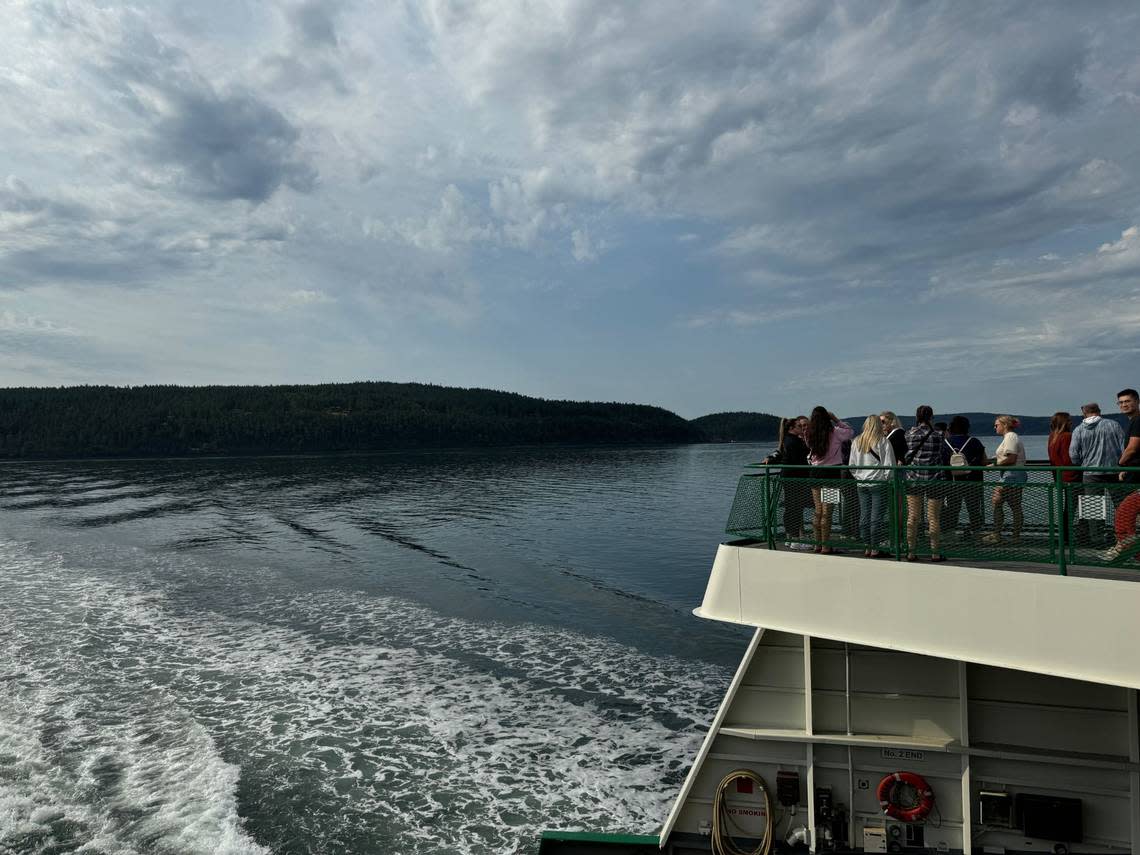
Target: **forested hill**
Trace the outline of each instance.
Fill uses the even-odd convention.
[[[778,435],[780,417],[764,413],[748,412],[722,412],[693,419],[691,424],[699,428],[709,442],[742,442],[775,440]]]
[[[195,387],[165,386],[0,389],[0,458],[158,456],[350,452],[419,448],[535,444],[634,444],[703,442],[701,430],[672,412],[654,406],[545,400],[506,392],[368,381],[364,383],[253,387],[221,386]]]

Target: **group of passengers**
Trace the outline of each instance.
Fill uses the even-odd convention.
[[[917,407],[914,426],[905,430],[894,411],[868,415],[858,436],[851,426],[820,405],[808,416],[781,420],[778,450],[764,461],[784,467],[784,529],[789,548],[831,555],[830,539],[835,501],[841,490],[852,491],[852,486],[826,487],[818,481],[852,479],[857,503],[846,502],[844,528],[858,531],[867,557],[888,557],[884,544],[892,467],[905,466],[906,560],[916,562],[920,522],[925,515],[931,562],[945,561],[940,545],[942,531],[956,527],[964,504],[968,521],[962,533],[966,538],[982,536],[985,543],[1002,544],[1007,509],[1010,521],[1009,542],[1019,543],[1023,524],[1022,487],[1027,481],[1025,446],[1016,432],[1020,422],[1010,414],[995,417],[994,433],[1002,438],[991,459],[983,442],[971,434],[969,419],[958,414],[947,424],[933,422],[933,408],[925,404]],[[1133,388],[1117,393],[1119,408],[1130,420],[1127,435],[1116,421],[1102,418],[1096,402],[1082,406],[1082,420],[1074,430],[1069,412],[1056,412],[1051,421],[1048,449],[1050,464],[1063,467],[1085,467],[1062,472],[1065,483],[1084,482],[1078,493],[1115,498],[1105,485],[1116,481],[1140,481],[1139,473],[1119,471],[1120,467],[1140,467],[1140,397]],[[1126,497],[1115,510],[1116,543],[1105,557],[1112,558],[1136,540],[1136,523],[1140,510],[1139,489]],[[1002,468],[991,496],[992,529],[985,534],[983,467]],[[1097,542],[1101,531],[1081,520],[1077,534],[1085,542]],[[812,544],[804,542],[803,514],[809,508],[813,509]],[[1066,503],[1063,513],[1067,524],[1073,511]],[[810,488],[796,480],[812,478]]]

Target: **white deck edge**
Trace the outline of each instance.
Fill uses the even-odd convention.
[[[664,848],[695,781],[702,768],[726,716],[745,677],[764,632],[764,628],[757,628],[752,637],[746,651],[704,739],[671,810],[659,835],[659,848]]]
[[[701,607],[693,612],[700,617],[767,629],[1140,690],[1140,582],[1062,576],[945,564],[917,563],[796,553],[727,545],[720,545]]]

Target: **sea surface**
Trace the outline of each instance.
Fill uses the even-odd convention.
[[[769,446],[730,444],[630,449],[507,450],[341,457],[40,463],[0,465],[0,853],[530,853],[542,828],[570,828],[654,833],[661,823],[742,652],[749,633],[693,618],[743,465],[761,458]]]

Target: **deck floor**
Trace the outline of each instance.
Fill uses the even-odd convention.
[[[1059,568],[1056,562],[1024,560],[991,560],[954,556],[948,556],[945,563],[949,565],[953,565],[1010,572],[1021,572],[1052,575],[1059,575]],[[1140,562],[1133,561],[1118,567],[1110,567],[1073,563],[1066,566],[1066,575],[1075,577],[1131,581],[1140,581]],[[837,560],[841,559],[861,561],[865,559],[861,550],[840,547],[836,549],[834,556]],[[915,567],[930,563],[928,557],[920,556],[919,560],[913,563]],[[767,549],[767,543],[752,543],[748,548]],[[791,551],[782,544],[777,544],[777,551]],[[1077,560],[1081,557],[1078,552]]]

